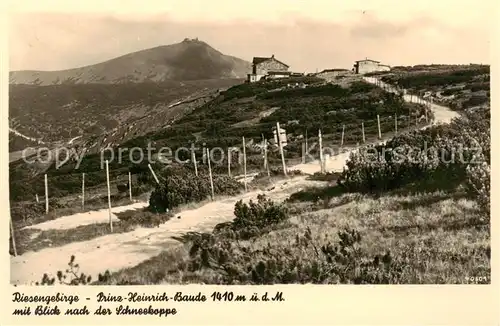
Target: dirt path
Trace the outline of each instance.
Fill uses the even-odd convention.
[[[261,191],[254,191],[234,197],[210,203],[198,208],[184,211],[180,213],[181,219],[174,218],[156,228],[139,228],[129,233],[111,234],[87,241],[73,243],[59,247],[46,249],[36,252],[28,252],[18,257],[11,257],[11,283],[28,285],[40,280],[44,273],[48,272],[54,275],[59,270],[66,270],[70,255],[75,255],[81,267],[81,271],[92,276],[93,280],[97,279],[98,274],[103,272],[107,269],[112,272],[125,268],[135,266],[145,260],[157,255],[176,242],[172,237],[190,231],[211,231],[216,224],[234,219],[234,204],[241,199],[245,201],[256,198]],[[289,180],[278,182],[273,190],[265,192],[272,200],[281,201],[288,198],[290,194],[300,190],[307,186],[316,185],[320,183],[306,180],[306,177],[302,176]]]
[[[460,115],[456,111],[452,111],[450,108],[433,103],[423,99],[423,98],[413,95],[414,96],[407,95],[403,95],[405,102],[421,103],[430,104],[433,112],[435,116],[435,124],[450,123],[452,119],[457,117]],[[367,82],[374,84],[378,81],[384,88],[391,92],[397,92],[396,88],[388,84],[381,81],[374,77],[362,77]]]
[[[140,228],[128,233],[116,234],[111,234],[87,241],[73,243],[59,247],[46,249],[36,252],[28,252],[18,257],[11,257],[11,284],[29,284],[40,280],[44,272],[54,273],[58,270],[65,270],[69,259],[71,255],[76,255],[83,272],[91,275],[94,280],[98,274],[108,269],[112,272],[125,268],[135,266],[143,261],[159,254],[169,246],[177,242],[171,238],[175,235],[180,235],[188,231],[211,231],[216,224],[229,221],[233,219],[234,204],[241,199],[245,201],[256,198],[261,191],[254,191],[231,198],[209,203],[196,209],[187,210],[180,213],[181,219],[173,219],[156,228]],[[107,221],[109,217],[105,211],[101,211],[74,215],[32,226],[32,228],[71,228],[79,225]],[[273,190],[266,192],[269,197],[277,202],[283,200],[291,194],[301,189],[319,183],[311,181],[307,181],[305,177],[299,177],[291,180],[278,182]],[[326,171],[342,171],[351,151],[329,158],[326,162]],[[433,104],[431,108],[435,112],[436,123],[447,123],[458,114],[445,107]],[[305,164],[301,164],[288,168],[301,170],[306,173],[311,174],[320,171],[319,161],[315,161]],[[130,209],[130,205],[120,207],[116,207],[114,211]],[[374,78],[364,78],[369,82],[374,83]],[[405,96],[405,101],[410,101],[410,96]],[[137,203],[136,205],[146,205],[146,203]]]
[[[75,228],[79,226],[97,223],[104,223],[109,221],[109,217],[108,208],[99,210],[84,212],[58,218],[41,223],[24,227],[23,229],[34,229],[43,230],[58,229],[58,230]],[[148,206],[148,202],[140,202],[132,204],[112,208],[112,220],[117,222],[118,218],[114,213],[118,213],[130,210],[139,209]]]

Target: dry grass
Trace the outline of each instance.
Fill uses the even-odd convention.
[[[459,192],[453,193],[436,192],[428,194],[405,195],[389,194],[377,198],[356,194],[329,195],[316,202],[304,200],[287,203],[292,213],[290,220],[271,232],[247,241],[238,241],[238,247],[243,250],[255,252],[271,247],[277,252],[281,252],[301,260],[307,260],[314,256],[314,252],[294,247],[297,234],[303,234],[307,229],[311,229],[312,243],[323,244],[328,239],[336,239],[338,231],[347,228],[355,229],[362,234],[363,240],[360,244],[360,249],[368,258],[390,251],[393,257],[401,257],[405,266],[401,277],[402,283],[419,284],[465,283],[465,276],[486,276],[489,280],[490,270],[490,235],[489,220],[481,216],[474,203]],[[106,284],[144,284],[219,283],[223,278],[220,271],[212,269],[204,269],[194,272],[187,271],[189,243],[173,246],[171,250],[165,252],[132,268],[114,273]],[[336,192],[323,189],[325,193],[333,194]]]
[[[37,229],[27,229],[17,230],[15,234],[16,238],[17,254],[21,255],[29,251],[37,251],[51,247],[59,247],[71,243],[85,241],[110,234],[109,223],[96,223],[94,224],[84,225],[69,229],[55,230],[54,229],[41,231]],[[137,225],[119,221],[113,223],[113,233],[123,233],[132,231],[139,226]]]

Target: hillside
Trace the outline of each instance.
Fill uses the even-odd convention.
[[[164,127],[189,110],[204,103],[217,95],[219,89],[223,89],[242,82],[240,79],[214,79],[210,80],[186,81],[166,81],[157,83],[149,82],[134,84],[89,84],[38,86],[30,85],[9,85],[9,123],[11,128],[28,137],[44,141],[46,143],[64,143],[76,137],[82,137],[76,142],[89,151],[97,150],[111,143],[115,144],[148,132]],[[24,149],[27,143],[25,139],[13,140],[19,137],[11,133],[10,152]]]
[[[228,78],[244,78],[251,68],[251,64],[241,59],[223,54],[202,41],[186,39],[182,42],[148,49],[128,54],[97,64],[73,69],[57,71],[10,71],[9,84],[25,84],[42,86],[68,84],[87,84],[91,83],[112,84],[154,82],[162,82],[172,80],[183,81]]]
[[[367,141],[377,136],[377,114],[380,118],[381,131],[385,136],[394,132],[394,114],[398,115],[398,130],[402,131],[416,123],[424,125],[425,121],[415,119],[424,114],[424,106],[406,103],[399,96],[385,91],[358,78],[348,83],[339,80],[340,84],[326,83],[321,78],[305,77],[278,81],[236,85],[221,93],[211,100],[181,117],[169,126],[113,143],[114,157],[119,157],[118,149],[140,148],[145,154],[149,143],[157,150],[152,152],[153,157],[161,147],[169,147],[173,152],[182,147],[190,147],[191,142],[197,145],[196,156],[201,159],[203,146],[210,148],[218,147],[225,150],[230,146],[241,147],[242,136],[246,137],[247,151],[247,164],[249,171],[262,169],[262,152],[259,145],[263,138],[272,139],[272,129],[278,121],[287,131],[289,144],[284,149],[286,161],[300,163],[303,140],[306,135],[311,144],[317,141],[318,128],[322,130],[324,145],[339,149],[342,139],[342,130],[345,126],[343,146],[352,146],[362,141],[362,122]],[[54,165],[48,170],[53,197],[81,192],[81,174],[85,172],[87,186],[103,185],[106,176],[102,172],[100,155],[94,152],[84,157],[78,167],[76,162],[68,162],[57,170]],[[43,193],[43,175],[34,176],[26,173],[27,169],[23,162],[11,163],[11,199],[18,201],[34,197],[33,192]],[[129,152],[124,153],[121,161],[110,160],[110,173],[112,177],[125,176],[133,166],[138,166],[149,174],[145,160],[139,164],[133,163]],[[275,145],[268,153],[270,165],[280,166],[280,157]],[[212,169],[217,172],[227,171],[227,156],[219,162],[213,162]],[[242,172],[235,155],[232,165],[233,173]],[[179,159],[190,160],[189,153],[180,150]],[[318,155],[317,145],[310,150],[311,155]],[[290,86],[296,83],[304,83],[305,88]],[[161,169],[163,164],[157,163],[154,169]],[[199,169],[206,169],[206,164],[200,164]],[[146,124],[155,121],[147,118]]]

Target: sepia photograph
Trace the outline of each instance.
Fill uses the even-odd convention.
[[[10,284],[18,286],[159,285],[258,285],[491,284],[490,165],[491,130],[490,43],[494,3],[427,1],[413,3],[382,1],[336,1],[333,7],[319,1],[257,1],[209,6],[203,2],[168,10],[147,5],[134,11],[66,11],[49,9],[8,13],[8,124],[10,227]]]

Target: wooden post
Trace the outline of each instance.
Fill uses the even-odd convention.
[[[306,144],[306,148],[305,153],[307,153],[307,128],[306,130],[306,140],[305,138]],[[304,159],[304,163],[307,163],[307,155]]]
[[[109,168],[109,163],[107,159],[106,161],[106,169],[107,183],[108,201],[109,222],[110,226],[110,231],[112,234],[113,230],[112,218],[111,205],[111,196],[110,187]]]
[[[207,151],[208,164],[209,172],[209,176],[211,188],[211,196],[212,202],[214,199],[214,188],[212,175],[210,159],[209,150],[207,147],[206,151]],[[246,179],[245,182],[246,184]]]
[[[270,171],[268,159],[267,148],[267,140],[265,140],[264,147],[265,163],[268,177],[270,177]]]
[[[397,134],[397,115],[395,115],[395,134]]]
[[[243,154],[244,172],[244,180],[245,192],[247,192],[247,175],[246,158],[246,151],[245,138],[243,135],[242,140],[243,150]]]
[[[344,143],[344,136],[345,126],[344,124],[342,128],[341,143],[341,147],[343,147]]]
[[[14,230],[12,220],[12,218],[10,218],[10,229],[11,233],[12,245],[14,253],[14,256],[17,256],[16,242],[15,239]]]
[[[320,169],[321,173],[324,173],[324,167],[323,160],[324,162],[323,156],[322,139],[322,137],[321,130],[318,131],[319,145],[319,155]]]
[[[158,185],[159,184],[160,184],[159,180],[156,175],[151,165],[152,164],[148,164],[148,166],[154,178]]]
[[[130,201],[133,201],[132,196],[132,187],[131,178],[131,174],[130,170],[128,174],[129,180],[129,195]]]
[[[82,173],[82,210],[84,210],[85,194],[85,173]]]
[[[364,122],[362,122],[362,131],[363,143],[367,143],[366,142],[364,127]]]
[[[377,116],[378,132],[378,136],[380,140],[382,138],[381,135],[380,119],[379,115],[378,114]]]
[[[48,178],[46,173],[44,177],[45,185],[45,202],[46,214],[48,214],[49,210],[49,205],[48,188]]]
[[[198,176],[197,164],[196,160],[196,156],[194,150],[192,152],[192,159],[194,166],[195,171],[195,175]]]
[[[231,177],[231,149],[232,148],[228,147],[228,176]]]
[[[279,122],[277,122],[276,125],[276,132],[279,149],[282,161],[283,171],[285,176],[287,176],[286,166],[284,156],[282,144],[280,137],[280,131]]]
[[[266,168],[267,163],[266,156],[266,140],[264,139],[264,135],[262,135],[262,156],[264,160],[264,171]]]

